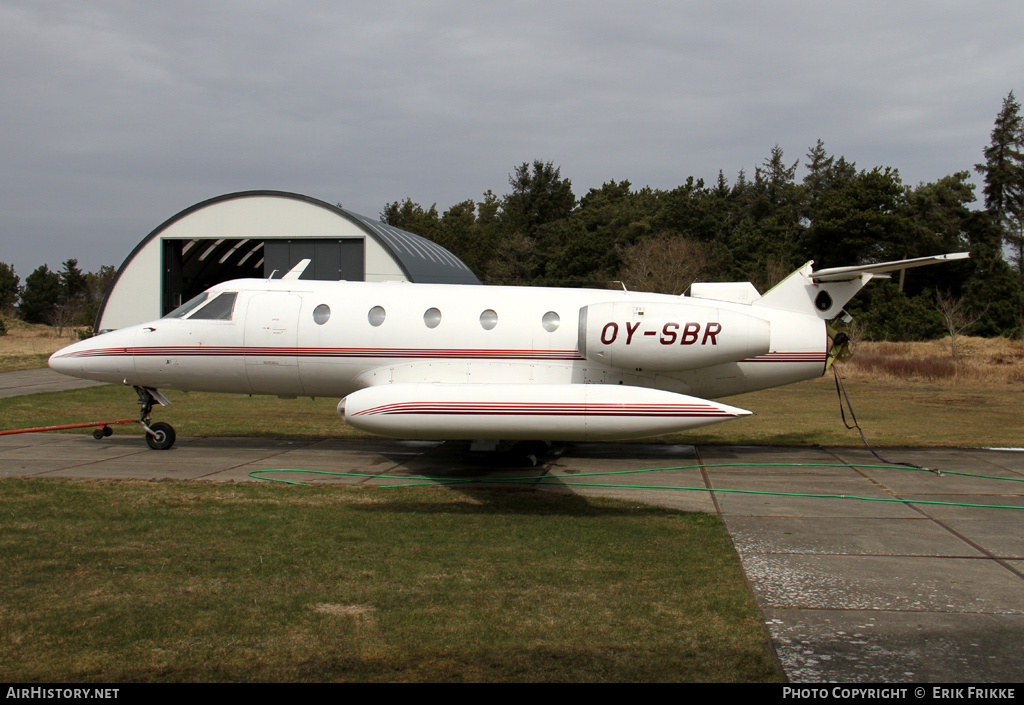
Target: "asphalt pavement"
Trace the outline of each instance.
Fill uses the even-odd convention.
[[[0,373],[0,399],[43,392],[62,391],[99,385],[104,383],[72,378],[53,371],[47,368],[41,369]]]

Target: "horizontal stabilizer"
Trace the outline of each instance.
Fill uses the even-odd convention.
[[[969,252],[960,252],[873,264],[830,268],[820,270],[812,272],[812,279],[817,282],[846,281],[858,278],[864,274],[878,275],[905,269],[969,258]]]

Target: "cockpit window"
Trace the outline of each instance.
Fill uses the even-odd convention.
[[[190,320],[230,320],[237,295],[237,292],[223,292],[188,318]]]
[[[164,318],[182,318],[206,301],[209,295],[209,292],[204,292],[191,299],[164,316]]]

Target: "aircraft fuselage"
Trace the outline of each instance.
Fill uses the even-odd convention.
[[[237,280],[211,288],[208,301],[227,291],[237,296],[223,318],[166,318],[100,335],[57,352],[50,362],[54,369],[73,376],[143,387],[280,396],[341,397],[371,385],[402,383],[606,384],[645,387],[715,398],[791,383],[823,374],[828,342],[824,322],[817,317],[735,303],[644,293],[601,290],[287,280]]]
[[[218,285],[159,320],[96,336],[54,353],[49,366],[68,375],[134,386],[142,404],[141,420],[155,449],[173,444],[173,430],[165,424],[148,425],[153,402],[168,403],[158,389],[341,398],[337,412],[351,425],[376,433],[407,438],[450,439],[606,440],[639,438],[690,429],[750,414],[712,399],[783,385],[822,375],[833,356],[844,354],[846,336],[837,332],[831,341],[827,324],[868,281],[896,270],[967,258],[967,252],[815,271],[810,261],[762,296],[749,283],[694,284],[692,297],[622,291],[397,283],[325,282],[298,279],[308,259],[278,280],[235,280]]]

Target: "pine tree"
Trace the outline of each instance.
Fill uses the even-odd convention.
[[[1000,252],[1000,230],[986,211],[976,211],[966,218],[964,224],[971,250],[970,266],[972,271],[963,286],[964,302],[969,312],[982,312],[981,317],[973,332],[982,336],[1012,335],[1018,327],[1021,313],[1024,308],[1024,291],[1019,280]]]
[[[14,267],[0,261],[0,314],[9,311],[17,301],[20,288],[20,279],[15,273]]]
[[[572,191],[571,181],[560,177],[560,168],[555,166],[550,162],[535,160],[532,165],[524,163],[516,168],[514,174],[509,176],[509,182],[513,189],[512,193],[505,197],[504,216],[511,229],[533,236],[541,226],[568,217],[576,205],[576,199]]]
[[[63,264],[63,269],[59,274],[61,284],[63,288],[64,304],[70,306],[81,306],[88,292],[88,284],[86,276],[78,266],[78,259],[67,259]]]
[[[991,144],[984,150],[985,162],[974,167],[985,179],[984,193],[986,210],[1001,230],[1003,241],[1010,247],[1011,255],[1019,276],[1024,281],[1024,214],[1024,121],[1020,113],[1020,106],[1011,91],[1005,99],[991,134]]]
[[[25,321],[31,323],[47,323],[55,308],[61,303],[64,293],[60,275],[51,271],[44,263],[26,278],[19,306],[19,315]]]

